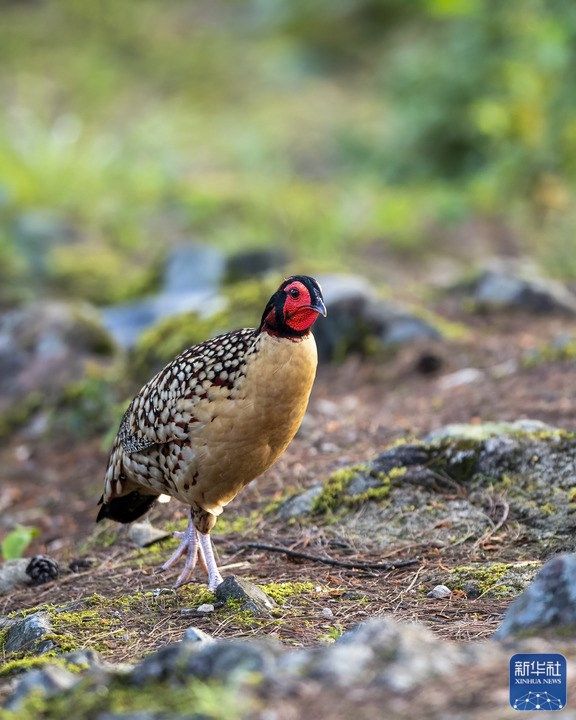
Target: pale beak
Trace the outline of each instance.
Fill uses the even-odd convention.
[[[321,298],[317,298],[312,304],[310,308],[325,317],[327,316],[327,311],[324,303]]]

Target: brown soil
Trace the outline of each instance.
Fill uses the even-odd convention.
[[[363,547],[352,547],[345,537],[340,544],[329,538],[321,526],[310,524],[284,524],[261,513],[268,503],[323,479],[337,467],[369,459],[398,437],[422,434],[448,423],[531,417],[571,429],[576,428],[576,407],[571,389],[576,385],[576,363],[556,360],[527,368],[520,362],[528,350],[550,342],[559,333],[574,333],[576,321],[510,316],[506,318],[465,318],[471,332],[465,340],[405,349],[393,357],[367,363],[352,359],[340,367],[321,368],[304,429],[277,465],[256,481],[225,510],[226,522],[245,515],[251,519],[240,532],[217,534],[215,542],[223,567],[256,582],[312,581],[320,591],[290,598],[283,609],[282,621],[264,621],[251,625],[219,612],[200,618],[182,615],[181,610],[193,606],[193,597],[186,588],[150,599],[135,612],[122,616],[122,642],[118,642],[118,627],[102,645],[103,654],[113,660],[129,660],[180,636],[191,623],[219,637],[270,633],[291,644],[308,644],[375,614],[390,613],[401,620],[420,620],[444,637],[468,641],[489,636],[497,627],[510,600],[470,599],[456,592],[449,600],[429,600],[425,594],[452,564],[476,559],[464,544],[447,558],[442,549],[412,544],[411,537],[383,554],[377,553],[368,537]],[[0,451],[0,506],[6,527],[15,521],[40,528],[39,538],[31,550],[57,558],[63,568],[78,557],[91,557],[95,564],[79,573],[64,572],[59,580],[39,587],[24,589],[0,599],[0,614],[41,604],[75,601],[96,593],[109,598],[171,585],[177,571],[163,576],[152,570],[168,550],[146,554],[131,547],[122,528],[118,531],[93,525],[107,457],[99,441],[32,443],[22,436]],[[385,559],[416,558],[418,563],[404,569],[385,572],[346,570],[238,546],[249,541],[266,542],[347,560],[379,562]],[[488,371],[479,381],[447,390],[442,388],[444,376],[468,366]],[[155,526],[185,517],[185,508],[174,501],[153,510],[150,517]],[[500,561],[507,539],[506,525],[481,549],[482,557]],[[417,369],[424,353],[436,352],[443,362],[436,373],[426,374]],[[495,371],[513,360],[519,365],[511,374]],[[326,618],[326,606],[334,612],[334,618]]]

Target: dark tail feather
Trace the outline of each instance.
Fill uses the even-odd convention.
[[[146,513],[153,505],[156,501],[158,496],[141,493],[137,491],[133,491],[125,495],[115,498],[104,504],[102,497],[100,501],[101,506],[96,519],[96,523],[107,518],[122,523],[129,523],[137,519]]]

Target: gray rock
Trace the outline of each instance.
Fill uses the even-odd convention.
[[[390,303],[383,301],[373,301],[367,306],[366,318],[372,334],[384,345],[396,345],[423,340],[439,339],[441,335],[440,331],[425,320],[406,311]]]
[[[314,501],[322,492],[322,485],[314,485],[305,491],[289,498],[277,509],[277,514],[280,519],[285,520],[301,517],[309,513],[312,509],[314,505]]]
[[[319,277],[328,313],[327,317],[315,325],[314,332],[320,358],[324,360],[340,360],[350,353],[366,354],[374,350],[374,346],[391,346],[423,339],[427,340],[440,337],[440,332],[429,323],[404,309],[378,298],[375,289],[362,277],[346,275],[329,275]]]
[[[85,648],[65,653],[61,657],[72,664],[82,666],[86,666],[86,668],[99,669],[112,667],[108,663],[104,663],[97,652],[89,648]]]
[[[226,261],[222,253],[214,246],[199,244],[188,244],[172,249],[167,259],[161,287],[162,293],[168,295],[185,295],[192,292],[203,291],[216,292],[221,285],[225,274]]]
[[[453,672],[456,667],[468,663],[474,651],[465,652],[455,644],[440,641],[422,625],[399,623],[389,616],[369,620],[344,633],[334,644],[326,647],[317,647],[285,655],[280,660],[280,671],[292,676],[312,678],[331,685],[347,687],[359,682],[366,686],[382,685],[397,691],[408,691],[433,677]]]
[[[253,677],[255,673],[271,677],[275,677],[277,666],[277,659],[281,651],[281,646],[270,639],[247,641],[239,640],[217,641],[207,646],[191,658],[187,668],[187,673],[204,680],[212,679],[227,682],[237,682],[242,679]]]
[[[500,640],[519,635],[533,635],[548,631],[561,633],[562,637],[576,637],[576,554],[564,554],[551,558],[543,567],[529,586],[512,604],[508,609],[500,627],[494,636]]]
[[[469,288],[472,300],[478,309],[485,310],[518,309],[540,314],[559,313],[571,315],[576,314],[576,297],[561,284],[551,280],[543,279],[499,264],[494,267],[482,273],[472,284]]]
[[[44,668],[31,670],[24,674],[21,680],[17,683],[16,687],[7,700],[4,706],[5,709],[14,711],[18,709],[29,694],[33,692],[48,697],[56,695],[72,688],[80,681],[81,677],[78,673],[73,673],[59,666],[52,665],[48,665]]]
[[[102,364],[107,362],[114,351],[113,340],[103,326],[97,312],[88,305],[45,301],[0,314],[0,414],[13,415],[26,420],[26,407],[29,415],[41,398],[43,406],[60,398],[64,388],[85,376],[86,363]]]
[[[174,249],[168,257],[160,292],[154,296],[105,308],[102,313],[104,324],[120,346],[126,348],[133,347],[143,331],[152,325],[167,317],[181,313],[195,311],[205,316],[213,314],[223,308],[225,304],[218,294],[225,273],[225,260],[223,254],[214,247],[197,244],[191,244]]]
[[[167,679],[184,679],[183,671],[191,656],[199,652],[202,643],[185,641],[178,643],[174,643],[164,646],[147,656],[133,668],[128,677],[130,683],[141,686],[149,682],[165,681]]]
[[[280,249],[255,249],[253,250],[241,251],[230,256],[226,263],[226,278],[228,282],[235,282],[247,279],[252,279],[272,271],[281,271],[286,265],[288,261],[288,256],[286,252]]]
[[[136,546],[141,548],[150,546],[158,542],[171,536],[170,532],[164,531],[154,527],[148,522],[135,522],[130,525],[128,532],[128,537]]]
[[[325,648],[296,653],[292,661],[297,660],[298,664],[292,666],[292,671],[298,669],[301,676],[318,680],[326,684],[347,687],[361,681],[366,677],[368,668],[374,659],[374,653],[370,647],[361,643],[346,646],[336,643]],[[290,668],[290,662],[287,667]]]
[[[164,293],[141,300],[130,302],[108,307],[102,310],[103,323],[118,345],[127,349],[133,347],[144,330],[165,318],[187,312],[197,312],[203,316],[210,316],[225,307],[225,301],[214,291],[200,289],[178,294],[172,293]]]
[[[217,600],[224,603],[230,600],[239,602],[241,609],[249,611],[256,615],[268,616],[271,610],[277,607],[277,603],[263,591],[252,583],[242,578],[238,578],[234,576],[228,576],[224,580],[216,589],[215,594]]]
[[[236,681],[242,677],[250,676],[254,673],[259,673],[273,675],[276,669],[276,661],[282,647],[270,640],[249,641],[233,640],[218,640],[213,642],[184,641],[167,646],[148,656],[132,670],[128,678],[131,683],[141,686],[147,683],[167,680],[184,682],[191,677],[208,680]]]
[[[452,592],[447,586],[443,585],[436,585],[432,590],[427,593],[427,597],[435,599],[441,599],[446,598],[451,596]]]
[[[52,634],[53,630],[47,614],[42,612],[37,612],[14,622],[9,628],[6,635],[4,645],[4,650],[6,653],[23,651],[41,653],[54,647],[54,643],[50,640],[44,639],[46,635]]]
[[[107,307],[102,309],[102,319],[105,326],[119,346],[126,348],[132,348],[144,330],[155,323],[158,319],[157,298],[152,297]]]
[[[450,440],[462,440],[481,441],[500,436],[512,436],[524,433],[553,432],[558,430],[542,421],[531,419],[520,419],[515,421],[487,422],[479,424],[450,424],[431,432],[423,438],[425,443],[437,443]]]
[[[31,584],[31,578],[26,572],[29,562],[29,558],[21,558],[7,561],[0,565],[0,595],[6,594],[17,587]]]
[[[482,425],[450,425],[431,433],[422,442],[394,446],[365,465],[349,467],[334,483],[329,477],[327,501],[337,513],[324,532],[339,538],[344,533],[351,542],[365,544],[367,538],[382,548],[388,548],[396,542],[418,536],[423,541],[445,546],[479,540],[499,519],[505,507],[510,508],[505,522],[513,523],[523,541],[531,545],[533,554],[576,550],[576,517],[571,499],[576,485],[576,444],[575,435],[534,420],[523,420],[512,423],[486,423]],[[510,596],[525,587],[530,578],[525,577],[523,583],[507,583]],[[362,499],[366,492],[371,490],[372,499]],[[554,478],[554,492],[550,491],[550,478]],[[502,504],[499,497],[505,497],[506,505]]]

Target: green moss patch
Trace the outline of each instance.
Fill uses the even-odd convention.
[[[325,482],[322,492],[314,501],[312,508],[312,514],[318,515],[323,514],[336,513],[341,510],[358,506],[368,501],[382,502],[388,498],[393,484],[405,475],[407,469],[401,467],[391,469],[388,473],[378,472],[364,464],[340,469],[333,473]],[[352,482],[363,477],[375,481],[372,486],[359,493],[350,493],[349,489]]]
[[[292,597],[316,592],[315,586],[312,582],[306,581],[300,582],[273,582],[265,584],[259,586],[264,592],[281,606],[285,604]]]
[[[462,590],[466,592],[474,591],[474,595],[501,598],[514,596],[523,590],[532,579],[541,565],[537,560],[515,563],[506,563],[500,562],[475,565],[463,565],[453,568],[446,583],[453,589]]]

